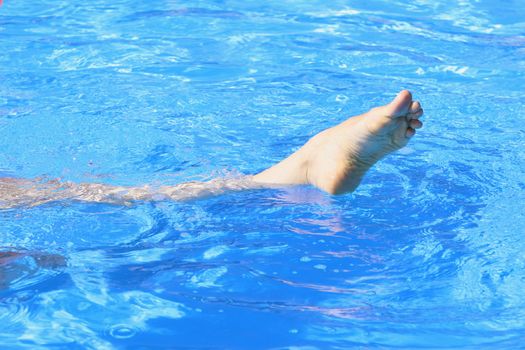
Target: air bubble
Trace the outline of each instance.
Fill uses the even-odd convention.
[[[120,339],[125,339],[133,337],[136,333],[135,329],[127,325],[123,324],[116,324],[118,325],[113,325],[110,329],[109,333],[113,338]]]

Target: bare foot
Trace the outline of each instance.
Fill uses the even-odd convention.
[[[400,92],[392,102],[384,106],[374,108],[364,114],[351,118],[336,126],[323,131],[312,138],[299,150],[281,162],[253,177],[254,182],[273,184],[312,184],[332,194],[338,194],[353,191],[359,184],[366,171],[380,159],[390,153],[405,146],[409,140],[422,125],[418,118],[424,113],[419,103],[412,101],[411,93],[405,90]]]

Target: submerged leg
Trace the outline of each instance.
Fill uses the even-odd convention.
[[[235,178],[219,178],[204,182],[197,181],[184,183],[173,186],[117,186],[99,183],[83,183],[63,182],[57,179],[52,180],[38,179],[0,178],[0,209],[5,209],[24,206],[29,207],[41,205],[46,203],[67,200],[104,203],[120,205],[129,205],[136,201],[155,201],[168,200],[183,201],[219,195],[229,191],[267,187],[255,183],[247,176]]]
[[[63,256],[55,254],[50,254],[45,252],[21,250],[16,251],[10,250],[2,250],[5,248],[0,248],[0,291],[8,288],[11,283],[19,278],[22,274],[33,273],[36,271],[35,264],[37,268],[54,269],[64,267],[67,265],[66,258]],[[33,260],[33,264],[22,261],[26,258],[29,258]]]

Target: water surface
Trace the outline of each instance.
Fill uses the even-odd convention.
[[[230,172],[255,173],[281,159],[322,129],[391,99],[402,88],[410,89],[426,110],[425,125],[408,147],[376,165],[356,193],[333,198],[309,187],[245,191],[192,202],[139,203],[132,207],[70,202],[51,203],[38,207],[0,211],[0,248],[21,254],[0,256],[0,341],[3,349],[152,349],[156,348],[213,349],[335,349],[352,348],[521,349],[525,332],[525,244],[522,238],[525,231],[525,6],[522,1],[262,1],[70,1],[6,1],[0,9],[0,171],[4,176],[57,178],[127,185],[166,184],[209,179]]]

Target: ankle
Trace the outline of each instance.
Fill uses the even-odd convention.
[[[335,195],[353,192],[359,185],[366,172],[366,168],[350,166],[347,164],[341,164],[337,166],[342,170],[327,170],[326,168],[322,167],[311,166],[308,170],[308,183],[330,194]]]

